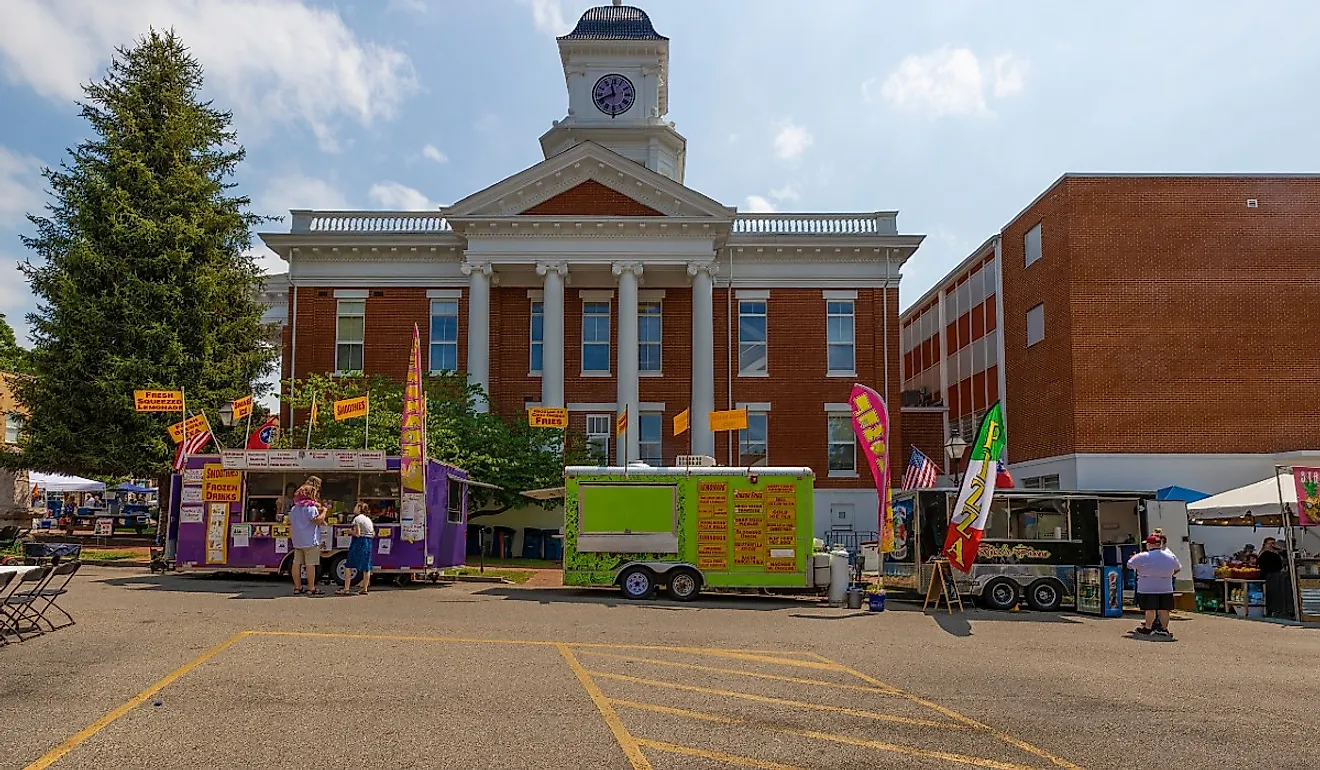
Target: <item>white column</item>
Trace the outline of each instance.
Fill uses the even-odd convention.
[[[566,262],[539,262],[535,268],[543,278],[543,351],[541,405],[547,407],[565,407],[564,390],[565,342],[564,333],[565,277],[567,270]]]
[[[710,263],[689,263],[688,272],[693,277],[692,318],[692,383],[690,432],[692,455],[715,456],[714,435],[710,429],[708,413],[715,410],[713,287],[717,265]]]
[[[643,270],[641,262],[615,262],[611,268],[618,280],[619,294],[618,320],[617,411],[621,413],[626,406],[628,413],[628,430],[617,441],[619,460],[625,459],[630,462],[638,459],[639,451],[638,429],[639,423],[639,380],[638,283]]]
[[[463,273],[469,276],[468,316],[467,321],[467,365],[468,381],[481,387],[486,396],[477,400],[474,405],[477,411],[487,411],[489,407],[488,399],[490,383],[489,375],[490,351],[490,291],[492,268],[489,262],[464,262],[461,267]]]

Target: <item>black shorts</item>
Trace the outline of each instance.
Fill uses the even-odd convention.
[[[1138,602],[1138,606],[1145,611],[1172,611],[1174,608],[1174,593],[1162,593],[1156,594],[1142,593],[1137,596]]]

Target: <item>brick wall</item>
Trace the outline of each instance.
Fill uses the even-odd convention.
[[[895,479],[901,479],[913,447],[918,449],[937,464],[943,471],[947,472],[948,461],[944,446],[946,409],[942,407],[905,407],[901,409],[905,443],[894,448],[901,465],[895,473]]]
[[[526,215],[543,216],[663,216],[660,212],[634,200],[594,180],[588,180],[521,213]]]

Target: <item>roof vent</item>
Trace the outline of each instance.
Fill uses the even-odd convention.
[[[1253,198],[1251,199],[1247,199],[1246,204],[1248,208],[1258,208],[1258,200]]]

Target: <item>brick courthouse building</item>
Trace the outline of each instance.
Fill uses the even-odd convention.
[[[923,239],[900,233],[894,211],[833,214],[743,214],[684,185],[686,140],[667,119],[669,42],[636,7],[606,6],[588,10],[572,32],[558,40],[568,95],[568,114],[539,139],[546,160],[436,212],[291,211],[292,230],[260,237],[289,264],[287,284],[272,278],[267,301],[287,304],[283,377],[357,370],[402,378],[414,323],[419,325],[430,371],[461,370],[487,390],[493,409],[514,417],[537,405],[569,408],[572,429],[584,433],[617,465],[624,456],[662,465],[686,454],[714,455],[721,464],[810,466],[817,473],[816,526],[875,530],[876,494],[852,435],[847,399],[853,382],[867,383],[896,400],[900,389],[898,294],[900,269]],[[707,412],[736,408],[749,410],[749,430],[717,436],[708,429]],[[552,526],[556,515],[524,511],[505,514],[493,524]],[[626,408],[631,417],[626,446],[612,435],[615,416]],[[673,437],[672,418],[691,407],[691,433]],[[904,448],[901,413],[893,409],[892,444]],[[906,457],[897,452],[892,467],[900,476]]]

